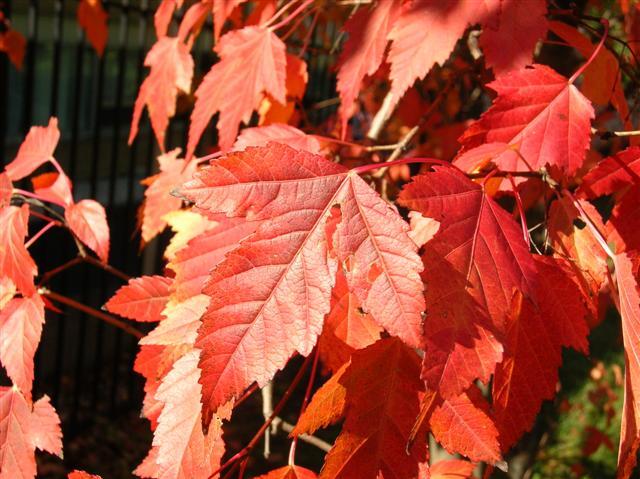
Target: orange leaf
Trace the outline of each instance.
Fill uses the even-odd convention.
[[[108,26],[107,24],[108,16],[102,5],[101,0],[81,0],[77,8],[77,19],[80,26],[84,31],[89,41],[100,58],[103,54],[108,38]]]

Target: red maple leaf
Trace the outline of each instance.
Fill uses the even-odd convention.
[[[172,283],[171,279],[155,275],[153,276],[144,276],[137,278],[131,279],[128,284],[120,288],[105,305],[106,309],[111,312],[130,319],[146,322],[156,322],[162,319],[161,313],[167,303],[169,295],[169,288]]]
[[[77,470],[73,470],[75,471],[70,472],[67,478],[68,479],[102,479],[101,476],[97,475],[93,475],[88,473],[84,471]]]
[[[352,115],[353,104],[361,88],[362,82],[367,75],[373,75],[377,70],[382,62],[387,43],[387,37],[400,11],[401,2],[390,0],[382,0],[370,9],[360,9],[344,24],[344,31],[349,35],[339,60],[339,67],[337,79],[337,89],[340,94],[340,115],[342,126],[342,136],[346,136],[346,129],[348,120]]]
[[[57,119],[52,117],[49,122],[47,127],[32,127],[20,147],[15,159],[6,166],[5,170],[10,179],[14,181],[24,178],[30,174],[43,164],[51,159],[60,137]]]
[[[286,70],[285,44],[268,28],[251,26],[224,34],[214,49],[221,59],[211,68],[196,91],[196,102],[192,113],[187,151],[187,159],[192,156],[204,130],[215,113],[220,112],[217,126],[219,134],[219,145],[222,150],[228,150],[234,143],[241,122],[248,123],[252,112],[259,105],[264,93],[269,93],[278,103],[286,104],[286,90],[285,86]]]
[[[447,460],[441,460],[429,467],[429,472],[430,476],[426,476],[431,479],[460,479],[473,477],[473,472],[476,466],[475,464],[470,462],[456,459],[451,459]]]
[[[480,45],[485,55],[487,66],[491,67],[495,74],[501,74],[512,70],[521,68],[531,63],[534,49],[538,41],[544,37],[548,28],[546,0],[529,0],[525,2],[518,0],[501,0],[497,2],[492,2],[497,8],[483,24],[483,30],[480,39]]]
[[[37,272],[37,267],[24,245],[24,240],[28,232],[29,207],[25,204],[20,207],[10,206],[0,209],[0,246],[0,273],[4,276],[8,277],[25,296],[31,296],[35,291],[33,279]]]
[[[65,210],[65,218],[70,229],[78,238],[83,243],[96,253],[102,262],[108,262],[109,248],[110,243],[109,236],[109,228],[106,217],[106,213],[102,205],[93,200],[87,199],[68,206]]]
[[[53,454],[61,455],[62,451],[61,435],[58,416],[46,396],[40,399],[32,406],[16,388],[0,387],[0,469],[3,478],[20,479],[33,479],[36,475],[36,463],[34,454],[36,448],[44,450]]]
[[[638,359],[640,355],[640,294],[637,281],[638,275],[638,256],[622,253],[615,256],[614,260],[619,301],[618,307],[622,318],[622,328],[625,351],[625,381],[620,443],[618,454],[618,471],[619,477],[630,477],[637,464],[637,452],[640,446],[640,363]]]
[[[163,479],[197,477],[209,477],[218,467],[224,451],[220,418],[210,426],[206,435],[202,429],[200,396],[201,398],[201,388],[199,381],[200,371],[197,366],[199,356],[198,351],[194,350],[184,355],[174,363],[170,372],[164,377],[155,394],[155,398],[164,404],[158,419],[158,424],[154,434],[153,446],[156,450],[155,456],[156,472],[154,476]],[[230,407],[225,407],[220,413],[226,420],[230,414]]]
[[[632,185],[640,186],[640,147],[633,146],[606,158],[600,162],[583,177],[582,181],[577,193],[582,197],[593,198],[614,193],[619,193]]]
[[[295,351],[306,356],[314,346],[330,304],[330,295],[338,259],[348,265],[347,278],[350,288],[379,324],[412,346],[420,345],[421,314],[423,310],[422,287],[418,274],[422,266],[415,252],[416,246],[407,235],[409,225],[356,174],[319,156],[272,143],[267,146],[234,153],[214,162],[183,187],[180,191],[200,208],[261,221],[255,233],[246,239],[214,269],[203,292],[211,297],[211,303],[204,317],[197,344],[202,351],[204,410],[214,410],[230,398],[238,395],[254,381],[264,385]],[[326,229],[338,216],[340,220],[333,236]]]
[[[77,10],[77,17],[78,23],[84,31],[90,43],[99,56],[102,56],[107,43],[108,35],[108,14],[104,9],[100,0],[81,0],[78,5]]]
[[[181,8],[184,0],[162,0],[155,11],[154,18],[154,24],[156,32],[156,36],[159,38],[166,36],[168,28],[170,24],[175,10]]]
[[[128,141],[130,145],[136,137],[143,108],[147,107],[154,132],[160,148],[164,152],[165,144],[165,133],[170,119],[175,113],[176,99],[179,92],[188,93],[190,90],[194,67],[193,60],[189,53],[189,47],[178,38],[170,37],[163,37],[158,40],[147,54],[144,64],[151,69],[149,75],[141,85],[134,107],[132,122]]]
[[[177,210],[182,206],[182,200],[170,194],[177,186],[190,179],[196,167],[196,162],[188,162],[183,159],[178,159],[180,148],[168,152],[157,157],[160,172],[143,180],[142,184],[147,186],[145,193],[145,198],[140,211],[142,240],[147,243],[166,228],[167,223],[164,215]]]
[[[34,355],[40,340],[44,318],[44,304],[39,295],[35,294],[30,297],[17,297],[8,302],[0,312],[0,361],[5,368],[9,377],[26,398],[30,399],[34,372]]]
[[[63,205],[66,207],[73,203],[72,190],[71,182],[65,174],[61,174],[57,172],[48,172],[31,178],[34,192],[46,200],[55,203]]]
[[[318,391],[301,417],[295,433],[310,432],[315,428],[334,422],[343,416],[347,416],[341,432],[327,457],[320,477],[378,477],[379,473],[384,477],[412,477],[417,475],[419,463],[424,460],[426,445],[422,442],[412,449],[408,456],[405,449],[409,433],[419,410],[419,400],[424,387],[419,378],[420,361],[416,353],[395,338],[387,338],[354,353],[349,364],[345,366]]]
[[[21,70],[27,45],[27,40],[20,32],[14,29],[9,29],[0,33],[0,52],[4,52],[8,55],[9,59],[17,69]]]
[[[640,186],[635,186],[626,192],[614,207],[607,223],[608,240],[616,245],[616,253],[640,249],[640,209]]]
[[[489,406],[476,387],[472,387],[468,392],[441,402],[434,410],[429,421],[430,429],[436,440],[451,454],[460,453],[474,461],[482,461],[492,464],[501,463],[500,446],[498,442],[498,432],[489,414]]]
[[[256,479],[314,479],[318,476],[314,472],[308,469],[295,465],[291,465],[280,468],[271,471],[266,474],[258,476]]]
[[[212,270],[225,258],[228,253],[237,248],[241,241],[255,232],[260,223],[259,221],[248,221],[243,218],[231,218],[221,217],[216,226],[190,240],[185,248],[178,251],[175,257],[168,265],[175,273],[175,280],[172,291],[177,299],[184,299],[201,293],[202,289]]]
[[[382,330],[370,315],[362,310],[355,294],[350,291],[344,273],[339,269],[336,276],[336,283],[332,291],[331,309],[326,318],[323,331],[318,340],[319,353],[324,365],[332,371],[336,371],[343,364],[348,361],[354,350],[361,349],[377,341],[380,337]]]
[[[459,140],[465,150],[487,143],[505,143],[515,146],[492,159],[501,170],[516,171],[538,170],[548,165],[558,168],[567,176],[571,176],[582,166],[590,140],[590,121],[594,116],[594,111],[590,103],[570,81],[543,64],[501,75],[487,86],[498,93],[493,105],[475,122],[470,126]]]
[[[320,143],[315,137],[306,134],[297,128],[284,124],[272,124],[270,125],[243,129],[232,148],[235,151],[243,150],[250,146],[265,146],[271,141],[285,144],[296,149],[308,151],[312,153],[320,153],[321,148]]]

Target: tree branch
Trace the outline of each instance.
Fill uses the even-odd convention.
[[[122,330],[140,340],[145,335],[141,331],[121,320],[103,312],[90,307],[72,299],[49,290],[46,288],[42,287],[38,289],[38,293],[52,300],[66,305],[79,311],[83,312],[103,321]]]

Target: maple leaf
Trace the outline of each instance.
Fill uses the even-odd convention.
[[[496,337],[502,331],[504,319],[510,307],[511,296],[513,288],[533,294],[535,266],[518,226],[509,214],[484,193],[481,187],[452,168],[434,167],[434,171],[414,178],[403,190],[398,203],[440,222],[440,227],[433,239],[424,246],[423,261],[428,267],[423,274],[428,314],[425,321],[426,343],[424,376],[430,389],[440,392],[444,397],[460,395],[477,377],[485,383],[502,357],[502,346]]]
[[[186,247],[177,252],[174,259],[168,265],[175,273],[175,281],[173,287],[173,293],[176,299],[184,299],[201,293],[202,289],[212,270],[225,258],[228,253],[237,248],[240,242],[255,232],[259,225],[260,221],[248,221],[243,218],[223,218],[219,219],[218,224],[212,228],[190,240]]]
[[[220,224],[220,221],[210,218],[199,210],[193,208],[189,209],[182,209],[168,213],[162,217],[164,218],[174,234],[164,252],[164,257],[168,262],[169,266],[175,258],[177,253],[186,247],[189,242],[194,238],[214,228]],[[224,215],[220,215],[225,219]]]
[[[286,104],[286,68],[285,45],[271,30],[262,27],[251,26],[224,34],[214,49],[221,59],[206,75],[195,93],[196,101],[191,117],[187,154],[187,158],[191,158],[202,134],[212,116],[220,111],[217,127],[219,134],[219,146],[224,151],[229,149],[233,145],[240,123],[248,123],[252,112],[259,104],[264,93],[268,93],[279,103]]]
[[[174,13],[174,11],[182,7],[183,0],[162,0],[158,6],[154,14],[154,24],[157,38],[161,38],[167,35],[167,31]]]
[[[502,463],[498,438],[498,432],[488,413],[489,407],[477,388],[473,387],[468,392],[443,401],[434,410],[429,420],[431,431],[437,441],[451,454],[460,453],[474,461],[482,461],[492,464]]]
[[[36,465],[34,455],[34,447],[30,440],[31,418],[31,412],[27,402],[18,390],[11,388],[0,388],[0,476],[4,479],[14,478],[33,479],[36,475]]]
[[[515,294],[513,301],[512,311],[508,319],[504,358],[496,370],[493,383],[493,406],[496,425],[500,433],[500,444],[505,452],[517,441],[521,434],[531,427],[543,400],[550,399],[555,395],[558,378],[558,368],[562,362],[561,349],[562,345],[580,346],[577,340],[586,341],[586,328],[580,320],[584,313],[571,314],[572,324],[563,325],[555,322],[553,316],[548,316],[549,308],[539,311],[519,293]],[[562,283],[548,276],[549,282],[555,287],[562,286]],[[566,333],[574,325],[583,331],[579,333]],[[559,293],[560,301],[568,300]],[[561,304],[557,299],[551,307]],[[576,300],[568,299],[569,305]],[[532,376],[536,378],[535,384],[531,380]]]
[[[2,172],[0,175],[0,208],[4,208],[4,207],[9,205],[12,196],[13,190],[13,186],[11,181],[9,177],[6,173]]]
[[[199,351],[193,350],[176,361],[171,370],[164,378],[155,395],[156,399],[164,403],[154,435],[153,446],[157,448],[157,455],[155,459],[158,468],[156,477],[160,479],[171,479],[199,477],[209,477],[218,467],[224,451],[221,423],[222,417],[229,419],[230,407],[223,408],[214,424],[210,426],[208,431],[205,435],[202,429],[200,409],[201,387],[198,381],[200,374],[198,367]]]
[[[280,468],[271,471],[266,474],[258,476],[256,479],[314,479],[318,476],[314,472],[308,469],[298,466],[294,465],[291,465]]]
[[[227,19],[235,8],[245,2],[247,0],[213,0],[212,10],[214,19],[214,38],[217,44],[220,37],[220,34]]]
[[[77,470],[73,470],[75,471],[70,472],[67,478],[68,479],[102,479],[101,476],[97,475],[93,475],[88,473],[84,471]]]
[[[152,345],[150,344],[173,346],[183,343],[192,345],[196,342],[198,328],[200,327],[202,316],[206,310],[209,303],[209,297],[203,294],[199,294],[179,302],[170,302],[162,313],[166,318],[151,332],[141,339],[140,344],[143,345]]]
[[[156,322],[162,319],[161,312],[165,308],[169,295],[169,289],[172,283],[172,279],[156,275],[152,276],[145,276],[131,279],[127,285],[121,287],[104,306],[110,312],[133,320],[147,322]]]
[[[338,421],[344,416],[346,405],[346,397],[349,378],[346,373],[350,367],[350,359],[337,370],[323,386],[316,391],[312,399],[299,418],[295,428],[291,431],[291,436],[297,436],[301,434],[312,434],[320,428],[324,428]]]
[[[593,102],[600,105],[608,105],[610,101],[619,111],[621,118],[626,119],[629,113],[621,81],[621,73],[619,64],[614,54],[606,48],[601,50],[592,58],[596,46],[586,37],[574,27],[557,21],[551,21],[548,26],[552,32],[578,50],[585,59],[591,59],[583,74],[584,80],[581,86],[581,91]]]
[[[141,227],[143,240],[146,244],[158,234],[163,231],[167,224],[164,218],[166,214],[180,209],[182,205],[181,199],[171,195],[172,190],[184,182],[191,178],[196,168],[196,162],[188,162],[183,159],[178,159],[181,149],[175,149],[157,157],[160,173],[142,180],[142,184],[147,186],[144,203],[141,207],[142,223]]]
[[[388,57],[391,66],[390,77],[392,82],[391,91],[397,103],[414,81],[425,76],[435,63],[443,64],[470,23],[474,23],[487,15],[485,2],[474,0],[463,0],[456,2],[439,2],[435,0],[416,0],[411,3],[409,7],[403,10],[388,36],[392,42]]]
[[[319,353],[323,362],[330,370],[335,371],[343,364],[348,361],[354,350],[361,349],[377,341],[380,337],[382,330],[375,322],[371,316],[360,309],[360,305],[355,295],[349,289],[346,278],[342,270],[338,270],[336,277],[336,283],[332,291],[331,309],[325,320],[323,331],[318,341]]]
[[[335,478],[362,477],[411,477],[417,475],[418,465],[424,458],[426,447],[424,443],[419,444],[408,456],[405,449],[409,433],[419,409],[419,398],[424,386],[419,378],[420,361],[416,353],[395,338],[381,340],[365,349],[354,352],[350,365],[341,379],[341,383],[346,387],[345,406],[346,419],[341,432],[326,458],[320,477]]]
[[[8,55],[9,59],[17,69],[21,70],[27,45],[27,40],[20,32],[14,29],[9,29],[0,33],[0,52],[4,52]]]
[[[0,310],[2,310],[9,301],[15,296],[16,292],[16,287],[14,283],[8,277],[4,276],[0,276]]]
[[[109,229],[104,208],[97,201],[86,199],[68,206],[65,210],[65,218],[71,231],[77,236],[79,240],[94,251],[102,262],[107,262],[109,253]]]
[[[619,309],[622,320],[622,328],[625,351],[625,381],[620,443],[618,454],[618,477],[629,478],[637,465],[637,452],[640,446],[640,381],[640,360],[640,294],[637,283],[638,271],[638,258],[636,254],[621,253],[616,255],[614,259],[619,298]]]
[[[4,168],[11,181],[16,181],[27,176],[43,164],[51,159],[60,137],[57,118],[51,117],[47,127],[31,127],[25,139],[21,145],[14,160]]]
[[[347,121],[352,116],[353,104],[358,95],[362,82],[367,75],[373,75],[377,70],[382,62],[386,47],[388,35],[400,11],[401,2],[390,0],[380,0],[374,8],[358,10],[344,25],[344,30],[348,36],[339,60],[339,68],[337,78],[337,89],[340,95],[340,107],[339,114],[342,125],[342,138],[346,135]]]
[[[613,209],[607,223],[607,231],[608,241],[615,243],[617,253],[640,249],[640,236],[637,234],[640,229],[640,186],[635,186],[625,193]]]
[[[233,151],[240,151],[252,146],[265,146],[272,141],[282,143],[296,149],[308,151],[312,153],[320,153],[321,148],[320,143],[315,137],[306,134],[300,130],[289,125],[281,124],[273,124],[269,125],[243,129],[232,148]]]
[[[36,475],[36,463],[34,453],[36,448],[60,455],[62,451],[61,435],[59,427],[59,418],[49,403],[49,399],[45,396],[36,402],[33,409],[21,393],[15,388],[0,388],[0,478],[5,479],[33,479]],[[33,430],[36,423],[41,430]]]
[[[474,477],[472,475],[476,465],[467,461],[455,459],[451,459],[447,460],[441,460],[429,467],[430,479],[460,479]]]
[[[39,295],[35,294],[30,297],[17,297],[11,300],[7,304],[0,312],[0,360],[5,368],[9,377],[25,396],[30,400],[34,371],[34,355],[40,340],[44,318],[44,304]]]
[[[640,147],[632,146],[605,159],[600,162],[584,176],[577,193],[580,197],[593,198],[622,191],[632,185],[640,186]]]
[[[171,369],[174,363],[187,352],[193,349],[192,345],[188,344],[181,344],[177,345],[166,346],[154,345],[142,345],[134,363],[134,370],[140,374],[145,378],[144,390],[145,394],[143,402],[142,415],[151,421],[151,429],[155,430],[157,426],[157,419],[163,407],[163,403],[155,398],[155,394],[162,380]],[[155,465],[155,460],[153,460],[151,465]]]
[[[572,176],[582,165],[590,139],[590,121],[594,116],[594,111],[590,103],[571,82],[547,66],[536,65],[500,76],[486,86],[499,93],[493,104],[476,122],[471,125],[459,140],[465,150],[487,143],[505,143],[516,146],[517,151],[509,149],[492,160],[501,169],[507,171],[538,170],[548,165],[559,168],[565,175]]]
[[[78,5],[77,10],[77,17],[78,23],[85,33],[89,41],[100,58],[103,54],[108,38],[108,26],[107,24],[108,16],[102,5],[101,0],[81,0]]]
[[[31,178],[34,192],[46,200],[55,203],[67,206],[73,203],[73,199],[71,190],[72,186],[71,182],[66,175],[55,172],[48,172]]]
[[[143,108],[147,106],[152,127],[161,150],[164,151],[165,133],[170,119],[175,113],[176,99],[179,92],[188,93],[190,90],[194,67],[194,62],[189,53],[189,47],[178,38],[164,37],[158,40],[147,54],[144,64],[150,68],[150,73],[141,86],[134,107],[132,122],[128,142],[132,143],[138,132],[138,127]]]
[[[284,124],[295,121],[296,116],[296,105],[304,96],[308,79],[307,65],[304,60],[287,52],[286,57],[286,81],[285,85],[287,93],[287,99],[286,104],[282,105],[276,101],[267,94],[261,103],[258,112],[260,116],[259,125],[263,126],[278,123]]]
[[[531,0],[524,2],[517,0],[500,0],[499,5],[499,10],[484,22],[482,34],[480,38],[480,45],[485,55],[487,66],[491,67],[496,74],[501,74],[512,70],[521,68],[531,63],[534,49],[539,39],[543,38],[548,29],[546,1],[542,0]]]
[[[295,351],[306,356],[314,346],[330,304],[330,295],[338,260],[349,263],[348,282],[365,311],[369,311],[378,323],[410,345],[417,346],[421,343],[422,284],[418,275],[423,266],[415,252],[417,248],[407,234],[408,226],[391,206],[386,203],[356,174],[319,156],[296,151],[284,145],[272,143],[267,146],[229,154],[198,173],[195,179],[182,187],[180,192],[200,208],[262,222],[254,234],[246,239],[216,267],[203,291],[212,298],[196,344],[202,351],[204,410],[214,410],[230,398],[239,394],[254,381],[264,385]],[[333,236],[328,238],[327,225],[339,210],[340,221]],[[332,244],[338,258],[328,257]]]
[[[592,315],[597,316],[597,296],[608,275],[608,270],[606,254],[591,232],[589,228],[576,226],[576,222],[580,220],[580,213],[569,197],[561,196],[558,200],[553,202],[549,208],[547,226],[549,244],[555,252],[555,256],[567,259],[571,269],[587,294],[589,306]],[[580,201],[580,207],[588,214],[590,219],[600,231],[605,231],[598,211],[588,202]]]
[[[34,403],[31,419],[31,442],[36,448],[56,455],[62,458],[62,433],[60,425],[60,420],[54,408],[51,404],[48,396],[44,395]]]
[[[37,268],[33,260],[24,246],[24,240],[28,231],[29,207],[25,204],[20,207],[11,206],[0,209],[0,270],[2,274],[10,279],[24,296],[31,296],[35,291],[33,279],[37,272]]]

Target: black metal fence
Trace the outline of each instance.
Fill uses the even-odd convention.
[[[132,276],[159,271],[163,239],[140,254],[136,234],[136,211],[144,192],[138,181],[152,174],[158,150],[148,121],[144,117],[135,143],[129,148],[127,141],[133,106],[139,86],[147,71],[143,64],[146,53],[154,41],[153,16],[158,0],[102,0],[109,17],[109,41],[100,59],[85,40],[76,20],[77,0],[0,0],[0,5],[15,29],[26,35],[28,46],[22,71],[16,70],[4,54],[0,56],[0,165],[10,162],[31,125],[46,125],[50,116],[58,117],[62,137],[55,156],[73,182],[75,199],[95,198],[106,207],[111,233],[110,263]],[[48,394],[61,415],[67,440],[97,413],[112,416],[121,411],[140,407],[142,395],[141,381],[132,368],[137,347],[134,339],[91,317],[66,308],[60,314],[49,311],[36,361],[35,395]],[[81,265],[53,279],[50,289],[99,308],[122,282],[90,266]],[[335,33],[331,30],[314,34],[309,61],[310,78],[305,104],[334,104],[335,82],[331,70],[333,55],[329,52]],[[34,244],[31,251],[43,272],[63,263],[77,254],[66,232],[53,230],[45,239]],[[214,60],[211,35],[201,34],[193,50],[196,67],[196,82],[207,71]],[[188,107],[171,122],[167,136],[167,148],[185,145],[188,122]],[[314,122],[322,121],[331,108],[311,109],[309,117]],[[214,139],[215,130],[211,126],[204,136]],[[34,222],[32,232],[39,227]]]

